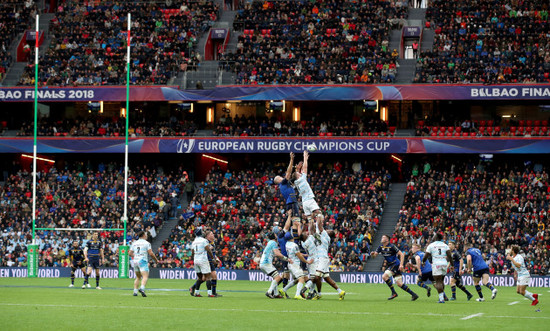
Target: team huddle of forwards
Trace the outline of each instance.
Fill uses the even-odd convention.
[[[449,269],[451,273],[451,286],[452,296],[450,300],[456,300],[456,291],[457,287],[466,294],[468,301],[474,297],[462,284],[463,266],[462,257],[456,247],[455,242],[450,241],[448,245],[442,241],[443,237],[440,233],[436,233],[427,247],[425,252],[421,251],[420,245],[414,244],[411,250],[410,264],[418,273],[417,285],[425,289],[429,298],[432,290],[426,285],[426,281],[431,281],[439,295],[439,303],[444,303],[449,300],[444,292],[444,278]],[[389,237],[384,235],[378,248],[371,256],[383,255],[387,266],[383,276],[384,280],[391,291],[391,295],[387,300],[392,300],[398,296],[393,284],[392,278],[399,287],[410,294],[413,302],[420,297],[402,281],[402,274],[404,267],[405,255],[395,245],[390,243]],[[481,302],[485,301],[481,285],[485,286],[491,290],[491,298],[495,299],[498,292],[489,280],[490,273],[489,268],[483,257],[481,251],[470,244],[465,244],[466,264],[466,272],[472,273],[474,285],[479,297],[476,301]],[[519,246],[512,246],[506,257],[512,264],[517,274],[517,293],[529,299],[534,307],[538,302],[538,294],[533,294],[526,290],[530,280],[530,275],[523,257],[519,252]]]

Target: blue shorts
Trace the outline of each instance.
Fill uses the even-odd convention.
[[[100,261],[99,257],[90,257],[88,263],[88,267],[90,267],[94,269],[99,269],[100,265]]]
[[[290,203],[286,204],[286,208],[285,208],[288,212],[288,210],[292,210],[292,216],[295,217],[300,217],[300,209],[298,203],[299,202],[292,202],[294,203]]]
[[[283,261],[282,263],[283,269],[283,273],[285,273],[289,272],[288,263],[287,261]]]
[[[426,273],[422,273],[422,275],[419,279],[419,281],[424,282],[428,281],[428,280],[432,282],[432,283],[434,282],[434,278],[433,277],[432,272],[428,272]]]
[[[462,281],[462,277],[461,277],[459,272],[457,271],[455,271],[451,276],[451,277],[456,280],[455,281],[457,285],[460,285]]]
[[[389,267],[386,269],[393,273],[393,277],[401,276],[402,274],[400,270],[399,269],[399,264],[394,264]]]
[[[216,267],[216,265],[213,261],[209,261],[211,271],[215,271]]]
[[[488,268],[487,268],[476,271],[474,269],[473,273],[473,277],[478,278],[483,278],[481,277],[485,274],[490,275],[490,272]]]

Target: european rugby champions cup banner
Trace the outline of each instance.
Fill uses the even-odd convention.
[[[176,87],[164,86],[131,86],[130,91],[130,101],[221,101],[259,101],[276,100],[299,101],[406,100],[545,100],[550,99],[550,85],[546,84],[532,85],[497,85],[493,86],[479,85],[426,85],[417,84],[413,85],[269,85],[247,86],[221,86],[208,90],[180,90]],[[113,102],[126,100],[126,88],[121,85],[111,87],[59,87],[40,88],[38,92],[38,102],[76,102],[99,101]],[[0,88],[0,102],[34,102],[34,91],[32,87],[25,88],[16,87],[12,88]]]
[[[385,284],[382,278],[383,272],[370,273],[361,272],[331,272],[330,277],[338,283],[379,284]],[[253,281],[271,281],[272,278],[257,270],[233,270],[217,269],[217,277],[219,281],[232,281],[236,280]],[[196,272],[192,269],[183,269],[177,268],[165,269],[151,268],[150,273],[150,278],[166,279],[173,280],[192,280],[196,279]],[[70,277],[71,272],[70,268],[43,267],[38,269],[38,277],[45,278],[49,278]],[[17,277],[27,277],[27,269],[16,267],[11,268],[3,266],[0,270],[0,278]],[[509,287],[516,286],[516,282],[511,275],[492,275],[489,280],[496,286],[505,286]],[[550,288],[550,276],[531,276],[529,287],[543,287]],[[115,268],[100,268],[100,278],[120,278],[119,270]],[[403,281],[407,284],[417,284],[417,274],[403,274]],[[462,279],[464,284],[469,286],[473,286],[473,280],[471,275],[464,275]],[[83,278],[82,270],[78,270],[74,273],[77,278]],[[130,268],[128,276],[132,278],[136,277],[134,271]],[[445,284],[449,285],[450,277],[446,275],[445,280]],[[93,271],[92,278],[95,277],[95,271]]]
[[[515,153],[538,154],[550,153],[550,138],[539,137],[535,138],[482,137],[448,138],[390,138],[336,137],[330,138],[300,137],[218,137],[172,138],[145,137],[145,138],[129,138],[129,153],[168,153],[177,154],[200,153],[287,153],[292,152],[299,153],[313,146],[316,153],[452,153],[464,154],[469,153],[496,153],[511,154]],[[125,153],[125,143],[124,138],[75,138],[39,137],[38,142],[38,153]],[[29,137],[25,138],[0,138],[0,153],[33,153],[33,139]]]

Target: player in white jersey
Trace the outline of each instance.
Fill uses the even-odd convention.
[[[530,279],[530,274],[523,256],[519,252],[519,246],[513,245],[511,249],[507,254],[506,258],[511,261],[511,263],[515,271],[517,279],[517,293],[527,298],[532,301],[531,305],[534,306],[539,303],[538,294],[532,293],[526,290],[529,285]]]
[[[322,278],[337,291],[339,295],[339,300],[343,300],[346,292],[341,289],[330,276],[329,271],[329,267],[330,261],[328,252],[331,241],[335,238],[335,234],[333,230],[326,231],[323,226],[324,220],[323,214],[317,217],[317,231],[319,235],[319,239],[316,241],[317,247],[316,254],[317,252],[317,267],[316,276],[317,280],[318,300],[322,297],[321,291],[322,283]]]
[[[432,274],[435,282],[433,286],[437,289],[439,296],[439,303],[445,303],[444,282],[444,278],[447,273],[447,269],[452,260],[451,252],[448,246],[442,241],[443,237],[440,233],[435,233],[433,237],[432,242],[427,248],[422,263],[425,263],[431,256],[432,260]]]
[[[289,269],[295,280],[298,280],[297,290],[294,299],[301,300],[306,300],[301,295],[305,282],[307,282],[308,278],[298,262],[299,261],[308,264],[312,264],[314,260],[306,260],[304,256],[302,255],[298,246],[294,241],[292,233],[288,232],[285,234],[285,238],[287,241],[286,245],[286,249],[288,256],[289,260],[296,261],[296,263],[289,264]],[[285,293],[285,297],[287,296]]]
[[[277,241],[277,236],[272,230],[268,236],[269,240],[262,254],[260,262],[260,270],[272,278],[271,284],[267,292],[266,291],[266,296],[273,299],[274,298],[282,297],[284,295],[279,296],[275,293],[282,291],[277,289],[278,285],[282,280],[282,275],[279,274],[277,270],[273,265],[273,259],[275,255],[282,260],[289,263],[293,263],[294,262],[282,254],[279,248]]]
[[[298,191],[301,197],[302,201],[302,206],[306,217],[309,217],[313,215],[313,219],[314,218],[321,213],[320,208],[315,200],[315,196],[307,180],[307,175],[308,161],[309,155],[308,151],[304,151],[304,160],[296,165],[296,171],[294,174],[294,184]]]
[[[214,258],[209,241],[203,237],[202,227],[198,227],[195,231],[195,235],[196,237],[192,244],[192,257],[194,261],[194,268],[196,272],[197,276],[197,280],[193,286],[189,289],[191,296],[201,297],[200,292],[200,285],[207,280],[211,272],[209,260],[209,255],[212,260]]]
[[[133,265],[136,277],[134,284],[134,289],[133,296],[137,296],[138,292],[144,297],[146,297],[145,291],[145,287],[147,283],[149,275],[149,256],[153,258],[158,264],[159,261],[157,257],[156,257],[151,248],[151,244],[147,240],[147,232],[141,231],[137,234],[139,239],[132,243],[129,252],[129,256],[133,258]]]

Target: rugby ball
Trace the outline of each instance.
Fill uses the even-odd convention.
[[[311,144],[307,146],[307,149],[309,152],[313,152],[317,151],[317,148],[315,144]]]

